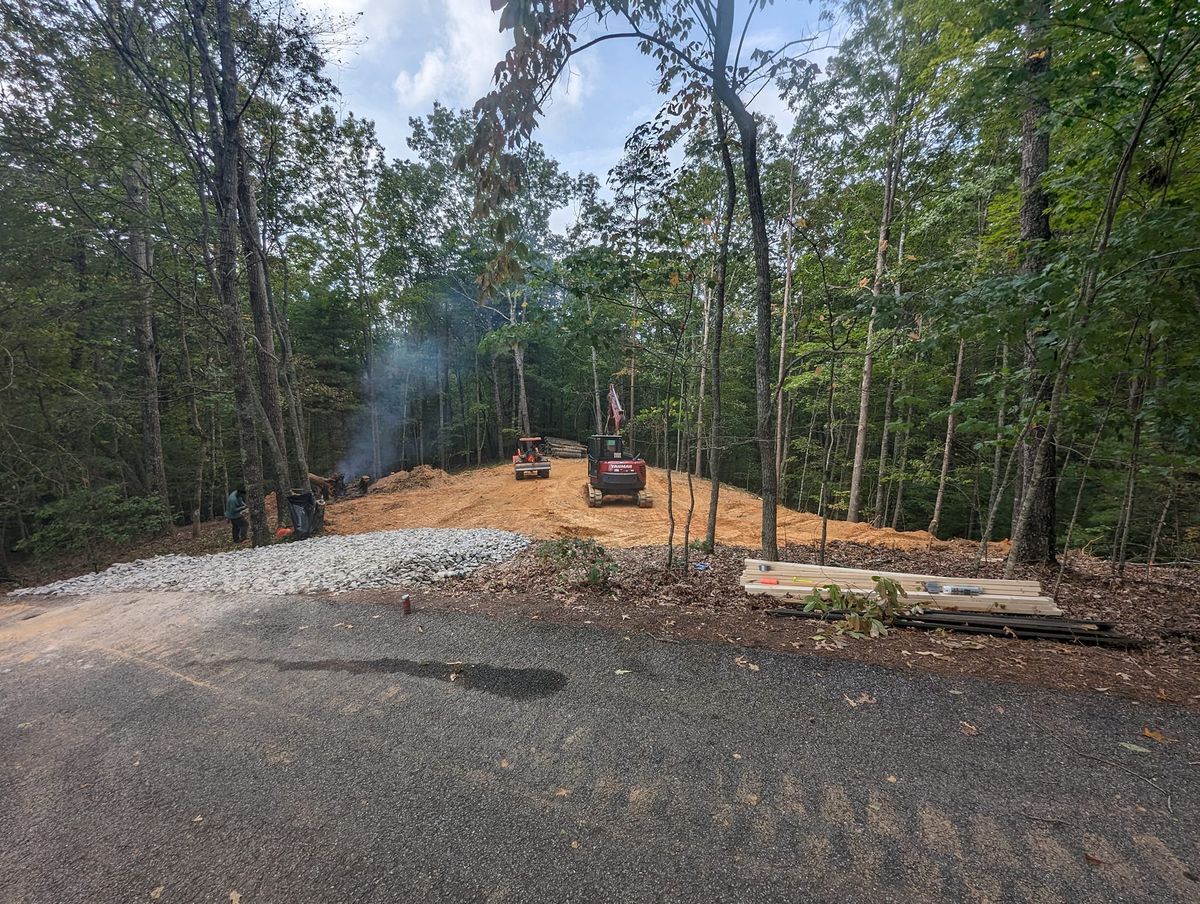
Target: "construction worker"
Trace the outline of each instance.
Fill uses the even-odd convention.
[[[246,491],[244,485],[239,485],[227,497],[225,516],[231,522],[233,543],[237,544],[245,540],[248,534],[249,521],[248,516],[248,506],[246,500]]]

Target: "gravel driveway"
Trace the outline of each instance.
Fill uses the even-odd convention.
[[[332,592],[375,588],[429,586],[447,578],[464,576],[483,566],[505,560],[526,547],[530,540],[512,532],[486,528],[466,529],[425,528],[374,532],[347,536],[322,536],[308,540],[199,556],[167,555],[114,565],[97,574],[87,574],[42,586],[12,591],[11,596],[83,594],[128,591],[259,592],[267,593]]]

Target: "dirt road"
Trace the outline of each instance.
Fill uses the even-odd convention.
[[[329,506],[325,527],[332,533],[352,533],[410,527],[492,527],[511,530],[541,538],[590,537],[611,546],[633,546],[666,543],[669,529],[666,474],[663,470],[649,468],[649,484],[656,501],[652,509],[639,509],[630,501],[610,498],[601,509],[589,509],[585,502],[586,460],[555,459],[550,479],[516,481],[509,463],[439,478],[428,486],[375,494]],[[717,542],[755,547],[760,540],[761,504],[759,497],[727,485],[722,487],[718,516]],[[931,540],[925,531],[900,532],[831,520],[828,537],[902,548],[925,547]],[[821,522],[817,516],[781,507],[778,520],[779,544],[813,541],[820,538]],[[704,535],[710,488],[709,480],[694,479],[695,506],[690,537]],[[681,541],[689,502],[686,475],[674,474],[676,542]]]

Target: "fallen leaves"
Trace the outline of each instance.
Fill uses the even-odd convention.
[[[741,668],[754,672],[760,672],[760,666],[750,661],[743,655],[742,655],[735,658],[734,662]]]
[[[878,699],[866,692],[862,692],[856,698],[852,699],[847,695],[843,695],[846,702],[851,708],[856,708],[860,706],[876,704]]]
[[[959,725],[961,733],[967,736],[974,736],[978,734],[978,729],[974,724],[960,720]]]
[[[1141,734],[1142,736],[1155,741],[1160,744],[1170,743],[1175,739],[1169,738],[1160,731],[1156,729],[1152,729],[1148,727],[1143,727]]]
[[[1142,754],[1147,754],[1152,753],[1150,749],[1140,745],[1125,741],[1121,741],[1118,746],[1131,752]]]
[[[230,904],[241,904],[242,896],[240,893],[235,890],[232,890],[229,896],[230,900]]]
[[[631,674],[632,670],[626,669],[616,669],[614,672],[615,675],[619,676]]]
[[[894,775],[888,775],[885,780],[889,783],[894,784],[898,783],[898,778]]]
[[[155,888],[149,893],[149,897],[153,900],[159,900],[165,890],[165,886],[160,885]]]
[[[1113,861],[1105,860],[1085,851],[1085,859],[1091,864],[1104,866],[1113,865]]]

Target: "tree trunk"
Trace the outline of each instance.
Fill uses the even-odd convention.
[[[1098,281],[1118,210],[1123,200],[1132,164],[1147,125],[1158,101],[1170,80],[1179,73],[1186,58],[1182,55],[1169,70],[1162,67],[1168,39],[1175,23],[1175,6],[1166,21],[1156,54],[1153,69],[1155,74],[1145,95],[1134,127],[1125,143],[1123,153],[1110,181],[1109,191],[1094,232],[1091,253],[1085,265],[1074,309],[1079,317],[1074,322],[1060,353],[1050,397],[1045,430],[1035,452],[1031,473],[1040,474],[1047,458],[1053,454],[1053,436],[1060,417],[1069,370],[1084,340],[1083,330],[1090,317],[1090,309],[1100,289]],[[1012,539],[1013,550],[1006,562],[1004,575],[1011,578],[1020,560],[1015,551],[1023,549],[1026,534],[1033,530],[1035,506],[1027,494],[1020,507]],[[1193,41],[1187,52],[1194,51],[1197,45]]]
[[[712,301],[709,286],[705,283],[704,288],[703,317],[699,375],[697,391],[697,399],[695,429],[695,461],[692,473],[698,477],[701,473],[704,402],[709,338],[711,305]],[[689,493],[692,487],[689,482]]]
[[[254,346],[259,398],[266,424],[272,435],[270,445],[275,472],[277,520],[281,525],[290,519],[285,493],[290,487],[303,488],[307,487],[307,474],[301,476],[296,469],[289,468],[286,436],[280,395],[273,329],[267,300],[266,273],[261,255],[258,251],[256,213],[247,170],[246,151],[240,125],[238,131],[238,192],[239,214],[237,220],[242,246],[254,334]]]
[[[511,347],[515,365],[518,393],[518,426],[524,436],[531,436],[531,427],[528,406],[524,367],[524,350],[520,343],[513,343]]]
[[[884,418],[881,430],[880,450],[875,499],[875,510],[872,525],[877,528],[882,527],[886,520],[885,500],[885,488],[886,464],[888,456],[889,424],[893,416],[894,381],[895,377],[894,372],[889,375],[885,401]]]
[[[957,414],[954,408],[957,402],[960,389],[965,345],[965,340],[960,340],[957,353],[955,372],[950,401],[950,411],[948,417],[943,455],[933,514],[927,532],[936,540],[952,457],[957,421]]]
[[[989,543],[992,523],[991,514],[996,503],[1000,492],[1001,466],[1003,455],[1003,440],[1006,411],[1006,388],[1008,376],[1008,346],[1006,341],[1001,344],[1000,359],[1000,385],[998,397],[995,443],[989,488],[989,496],[987,508],[989,515],[986,526],[988,530],[988,536],[981,536],[981,543]]]
[[[793,285],[794,252],[793,241],[793,220],[795,212],[795,168],[793,160],[789,167],[789,188],[787,221],[785,229],[785,268],[780,333],[780,343],[776,383],[775,442],[776,455],[775,464],[777,479],[782,484],[786,449],[783,441],[784,423],[784,381],[786,370],[786,358],[788,331],[788,318]]]
[[[502,460],[506,457],[503,439],[504,417],[498,370],[498,354],[492,353],[490,364],[494,394],[494,402],[496,414],[496,431],[497,453],[498,458]]]
[[[1050,130],[1046,120],[1049,114],[1050,47],[1048,41],[1049,0],[1030,0],[1030,14],[1025,26],[1026,50],[1024,65],[1027,95],[1022,118],[1021,144],[1020,273],[1032,277],[1040,274],[1046,265],[1045,246],[1051,237],[1049,201],[1042,183],[1049,166]],[[1055,438],[1037,421],[1022,443],[1021,461],[1020,507],[1031,506],[1029,525],[1011,551],[1011,558],[1022,564],[1049,564],[1056,559],[1056,467]],[[1047,403],[1050,381],[1045,379],[1038,353],[1044,328],[1039,317],[1040,300],[1034,295],[1024,299],[1027,312],[1024,362],[1028,377],[1027,393],[1039,406]],[[1049,453],[1038,457],[1035,451],[1044,441],[1049,447]],[[1036,471],[1033,466],[1035,459],[1041,463]]]
[[[1132,424],[1132,437],[1128,460],[1125,487],[1112,558],[1114,570],[1118,577],[1124,578],[1128,544],[1132,524],[1136,482],[1140,451],[1143,422],[1142,413],[1145,396],[1145,384],[1149,377],[1150,364],[1153,351],[1153,336],[1148,331],[1146,340],[1142,371],[1134,376],[1131,382],[1128,407]]]
[[[860,503],[867,442],[874,361],[874,333],[878,301],[881,294],[890,240],[890,231],[894,212],[895,198],[899,177],[902,140],[898,124],[903,67],[898,64],[894,86],[894,92],[889,124],[890,130],[889,152],[885,172],[883,206],[879,225],[874,274],[871,290],[873,301],[868,326],[860,387],[859,405],[849,499],[846,520],[851,523],[860,521]]]
[[[761,184],[757,121],[728,80],[729,49],[733,31],[735,4],[732,0],[718,0],[716,14],[713,61],[714,91],[734,119],[741,141],[744,186],[746,190],[755,268],[755,294],[756,325],[755,338],[756,441],[759,451],[762,507],[761,536],[761,553],[765,559],[778,559],[777,526],[777,475],[775,467],[773,416],[770,369],[772,322],[770,248]]]
[[[154,287],[150,276],[153,265],[153,245],[148,229],[148,210],[144,166],[136,160],[124,174],[126,197],[130,207],[131,225],[129,234],[128,253],[131,266],[131,280],[138,297],[134,335],[141,369],[141,384],[142,436],[147,495],[158,497],[164,515],[171,515],[171,506],[168,498],[159,404],[159,363],[154,321]]]
[[[595,434],[603,434],[603,410],[601,389],[598,374],[598,364],[597,353],[594,343],[589,343],[592,375],[593,381],[593,391]],[[591,327],[592,310],[591,301],[588,297],[586,305],[589,321]]]
[[[298,468],[306,476],[310,470],[307,457],[308,439],[306,434],[303,404],[290,335],[290,326],[288,322],[288,308],[289,274],[286,254],[280,254],[282,297],[281,305],[276,306],[271,280],[267,280],[267,294],[271,317],[279,340],[280,358],[280,370],[287,402],[286,412],[293,439],[291,447],[294,452]]]
[[[834,426],[835,410],[835,387],[836,355],[831,354],[829,362],[829,376],[827,402],[827,431],[825,457],[822,468],[822,477],[819,502],[819,513],[821,517],[821,530],[817,564],[824,565],[826,556],[831,489],[833,474],[833,457],[836,439]]]
[[[721,383],[721,355],[724,326],[728,256],[732,223],[736,208],[737,188],[736,176],[728,146],[728,132],[720,104],[714,105],[714,116],[725,182],[725,202],[720,230],[712,313],[711,373],[712,377],[712,411],[710,417],[709,461],[710,494],[705,541],[705,547],[710,551],[714,549],[720,489],[721,445],[720,433],[722,408]]]
[[[176,312],[180,334],[181,360],[181,368],[184,385],[188,396],[189,427],[197,443],[197,461],[193,483],[193,502],[191,512],[191,534],[194,539],[200,538],[201,509],[203,500],[204,474],[208,449],[208,435],[201,421],[199,401],[199,388],[196,384],[188,336],[188,329],[182,300],[177,297]]]
[[[263,469],[255,416],[255,392],[246,353],[238,279],[238,133],[241,107],[239,95],[230,0],[216,0],[216,28],[220,61],[219,80],[215,78],[207,41],[204,6],[199,0],[191,0],[191,13],[194,26],[198,31],[202,67],[208,69],[207,82],[219,85],[219,120],[211,123],[211,137],[215,155],[214,176],[216,190],[214,196],[218,214],[217,285],[222,304],[226,337],[229,350],[244,483],[247,491],[252,546],[267,544],[269,537],[264,502]]]
[[[1175,495],[1176,485],[1173,472],[1168,475],[1168,489],[1160,515],[1153,530],[1147,560],[1146,578],[1149,579],[1155,563],[1162,531]]]

